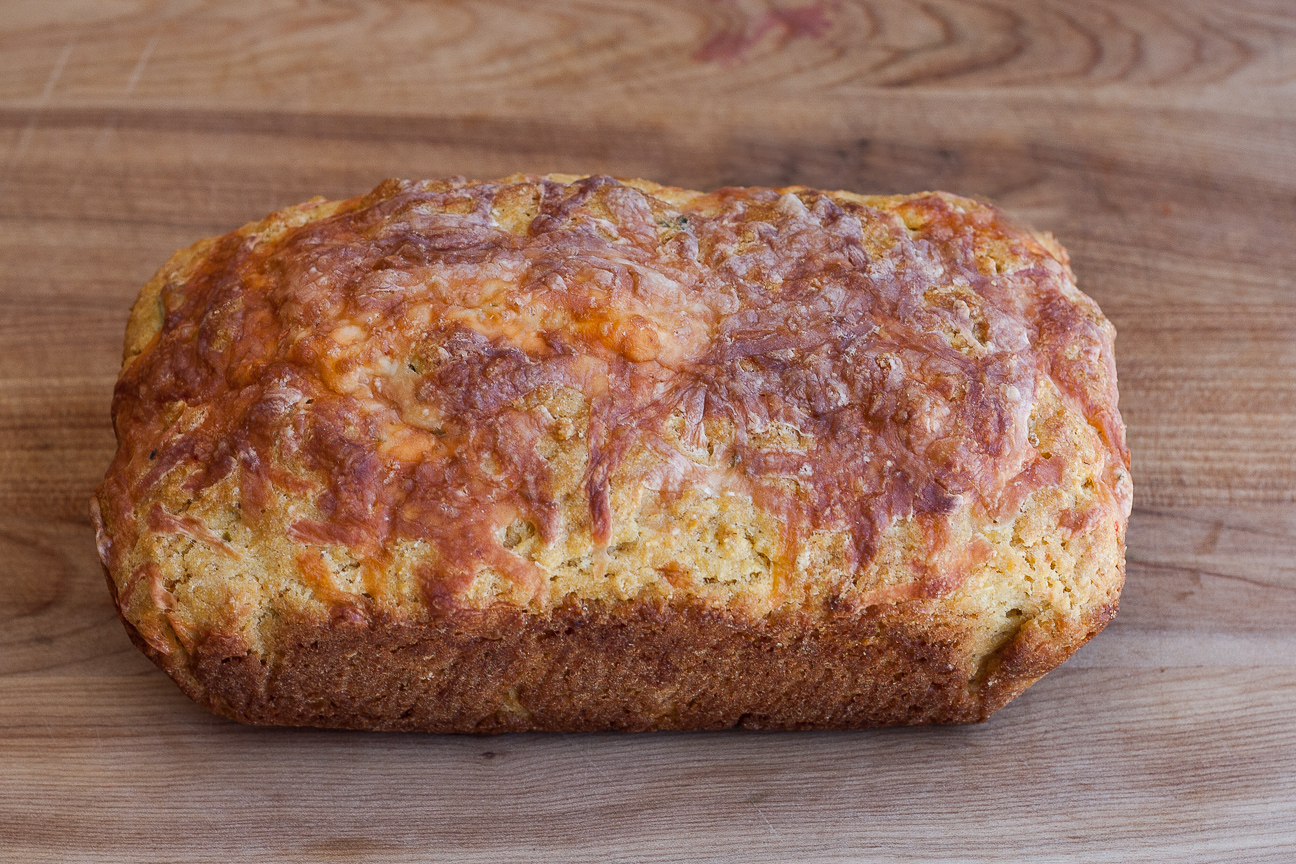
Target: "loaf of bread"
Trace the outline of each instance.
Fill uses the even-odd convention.
[[[993,206],[943,193],[872,197],[804,188],[728,188],[708,193],[605,177],[518,175],[497,181],[386,181],[368,195],[340,202],[317,199],[178,252],[142,290],[131,315],[112,409],[119,448],[91,507],[112,595],[133,641],[191,697],[241,722],[444,732],[854,727],[983,721],[1096,634],[1117,611],[1133,485],[1117,398],[1112,326],[1075,284],[1066,253],[1051,236],[1016,226]]]

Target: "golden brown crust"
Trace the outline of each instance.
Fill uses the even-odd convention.
[[[1123,578],[1123,538],[1131,494],[1109,324],[1075,285],[1064,250],[1053,238],[1013,226],[993,207],[942,193],[878,197],[804,189],[726,189],[706,194],[636,180],[520,175],[500,181],[385,182],[367,196],[339,203],[314,200],[176,254],[143,290],[133,310],[113,409],[120,450],[92,506],[115,600],[134,639],[193,696],[225,714],[257,722],[473,731],[519,728],[709,728],[737,723],[784,728],[981,720],[1067,656],[1113,615]]]
[[[242,722],[396,731],[459,732],[751,729],[842,729],[983,721],[1103,628],[1116,611],[1108,607],[1093,610],[1075,633],[1055,634],[1042,645],[1020,635],[1009,642],[993,675],[969,688],[966,671],[949,663],[950,654],[966,634],[944,619],[935,603],[925,603],[930,620],[890,607],[820,620],[800,614],[779,614],[757,621],[702,607],[639,602],[611,605],[569,602],[542,617],[503,607],[433,622],[366,625],[350,621],[323,627],[311,619],[279,627],[273,649],[260,656],[239,640],[217,633],[197,645],[187,668],[176,669],[126,623],[134,643],[174,676],[186,693],[216,713]]]

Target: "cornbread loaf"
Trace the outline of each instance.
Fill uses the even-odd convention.
[[[119,448],[91,507],[111,591],[132,640],[194,700],[241,722],[449,732],[841,727],[982,721],[1094,636],[1117,611],[1132,486],[1116,387],[1112,326],[1075,284],[1066,253],[1051,236],[1017,227],[993,206],[943,193],[877,197],[804,188],[728,188],[706,193],[606,177],[516,175],[499,181],[386,181],[368,195],[340,202],[316,199],[178,252],[143,289],[131,315],[112,409]]]

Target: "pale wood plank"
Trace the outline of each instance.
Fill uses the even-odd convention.
[[[130,643],[109,597],[103,572],[95,551],[93,533],[87,522],[51,522],[41,518],[0,518],[0,559],[3,563],[4,600],[0,605],[0,676],[155,675],[157,670]]]
[[[1127,580],[1119,616],[1112,632],[1124,632],[1127,624],[1155,630],[1176,629],[1296,637],[1296,512],[1288,505],[1262,507],[1208,507],[1159,510],[1141,507],[1135,512],[1128,535]],[[1296,653],[1280,655],[1282,662],[1292,662]]]
[[[106,470],[116,447],[109,412],[114,377],[76,378],[50,378],[34,375],[18,379],[0,380],[0,516],[38,514],[48,518],[75,519],[88,524],[88,496]],[[54,353],[85,357],[86,330],[74,317],[62,326],[47,320],[49,328],[31,341]],[[51,364],[38,357],[29,365],[48,369]],[[110,330],[119,330],[119,313],[114,313]],[[10,351],[23,343],[11,338],[6,341]],[[92,344],[105,342],[97,332],[91,336]],[[12,376],[18,363],[4,369]]]
[[[679,860],[917,861],[934,859],[1083,861],[1280,861],[1296,850],[1296,730],[1288,719],[1296,704],[1296,671],[1213,667],[1190,670],[1063,669],[983,727],[791,735],[508,736],[497,738],[374,735],[248,728],[212,718],[155,678],[0,679],[0,754],[8,782],[0,790],[0,833],[25,860],[244,861],[252,860],[485,861],[555,856],[568,861]]]
[[[656,94],[795,95],[811,91],[839,97],[879,88],[983,89],[991,86],[1122,90],[1226,86],[1242,96],[1289,85],[1296,27],[1290,6],[1274,0],[1222,3],[1199,0],[1150,3],[1058,2],[979,3],[970,1],[809,3],[799,7],[756,2],[723,4],[629,0],[602,4],[491,2],[337,6],[194,3],[182,7],[156,4],[43,3],[15,2],[0,35],[0,98],[34,107],[62,102],[105,103],[128,97],[140,101],[363,111],[379,104],[424,110],[436,104],[493,113],[545,96],[605,103]],[[64,51],[71,54],[51,87]]]

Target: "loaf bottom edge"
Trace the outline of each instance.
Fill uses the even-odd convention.
[[[1029,621],[992,656],[973,664],[968,657],[969,634],[933,600],[871,608],[852,615],[821,617],[791,613],[754,620],[709,608],[637,601],[618,604],[571,602],[542,617],[513,608],[463,611],[428,621],[279,621],[267,645],[254,652],[240,637],[212,632],[185,653],[160,654],[125,621],[132,640],[192,698],[219,714],[244,723],[372,730],[478,734],[523,731],[620,731],[751,729],[853,729],[883,726],[982,722],[1073,653],[1115,616],[1115,605],[1097,608],[1049,632]]]

